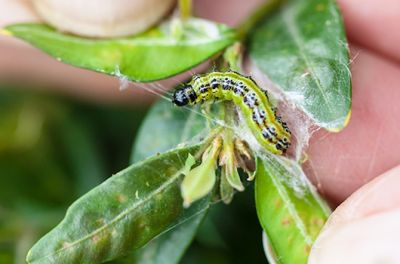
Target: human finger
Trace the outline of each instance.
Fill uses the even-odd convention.
[[[400,1],[396,0],[385,0],[381,1],[371,0],[337,0],[338,3],[343,13],[347,34],[349,38],[352,42],[380,53],[391,58],[393,58],[400,62],[400,49],[398,43],[400,43],[400,32],[399,28],[400,22]]]
[[[398,187],[400,184],[400,166],[390,170],[364,186],[356,192],[334,211],[314,245],[309,258],[309,263],[327,264],[332,263],[400,263],[400,254],[398,250],[400,243],[399,237],[400,233],[400,195],[398,195]]]
[[[366,50],[353,49],[354,60],[351,66],[352,70],[353,95],[352,102],[352,113],[349,125],[339,133],[331,133],[321,130],[314,134],[311,139],[310,146],[308,150],[309,160],[305,167],[312,180],[318,187],[320,191],[335,203],[339,203],[364,184],[378,175],[400,163],[400,148],[395,147],[400,144],[399,122],[400,110],[399,104],[400,100],[400,67]]]

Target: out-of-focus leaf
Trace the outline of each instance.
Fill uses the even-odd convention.
[[[66,157],[60,158],[59,145],[50,127],[58,122],[62,123],[64,117],[59,114],[62,106],[49,98],[40,98],[27,92],[23,94],[9,93],[2,89],[0,97],[8,98],[0,103],[0,136],[7,144],[0,144],[0,206],[6,208],[13,208],[17,205],[25,202],[38,203],[61,206],[66,205],[66,201],[75,193],[70,181],[69,168],[65,165]]]
[[[88,191],[95,186],[101,183],[102,180],[105,179],[105,170],[99,154],[100,152],[96,145],[90,132],[84,125],[79,118],[72,119],[69,117],[65,117],[61,122],[57,122],[57,135],[62,143],[63,151],[71,168],[72,174],[76,180],[74,182],[76,186],[76,190],[77,194],[81,195]]]
[[[14,253],[12,249],[6,248],[7,249],[2,248],[0,251],[0,263],[13,263],[13,253]]]
[[[23,39],[59,60],[76,66],[118,76],[126,76],[130,81],[148,82],[166,78],[187,70],[199,64],[228,46],[234,41],[235,35],[233,30],[223,25],[200,19],[191,19],[185,22],[169,21],[142,34],[130,37],[117,39],[90,39],[61,33],[50,27],[40,24],[18,24],[7,26],[5,31],[16,37]]]
[[[142,162],[135,164],[114,176],[79,199],[70,207],[63,221],[54,229],[35,244],[28,254],[27,259],[28,263],[96,263],[111,260],[141,246],[176,222],[185,211],[182,206],[183,202],[180,194],[181,170],[188,154],[196,152],[198,147],[194,146],[190,148],[184,148],[157,155]],[[200,212],[208,208],[208,202],[200,201],[191,208],[194,212]]]
[[[137,135],[132,153],[132,163],[137,162],[157,153],[160,153],[174,148],[178,145],[186,142],[199,134],[207,127],[205,119],[197,108],[188,109],[177,107],[170,102],[165,100],[160,100],[152,107],[145,119]],[[191,142],[194,144],[198,143],[198,139]]]
[[[261,246],[261,235],[262,229],[257,218],[255,210],[253,183],[252,185],[247,186],[245,192],[237,192],[233,202],[227,206],[222,203],[217,204],[210,207],[207,217],[201,226],[194,242],[180,263],[184,264],[205,263],[228,263],[232,264],[251,263],[266,263],[265,255]],[[216,256],[219,256],[219,260],[214,260]]]
[[[339,131],[346,125],[350,117],[351,99],[351,87],[349,65],[348,47],[341,16],[334,0],[290,0],[287,5],[271,17],[264,20],[259,26],[255,28],[249,40],[250,46],[249,50],[252,58],[260,69],[278,86],[283,90],[289,99],[302,109],[319,125],[331,131]]]
[[[0,255],[10,255],[10,259],[0,259],[0,263],[25,263],[26,254],[34,241],[36,241],[62,220],[67,206],[83,192],[86,192],[104,180],[105,173],[102,169],[114,170],[127,162],[130,149],[126,143],[130,142],[129,135],[140,117],[138,112],[133,113],[131,108],[125,109],[76,103],[36,92],[32,93],[25,89],[16,89],[12,87],[2,86],[0,90]],[[101,160],[103,148],[109,153],[113,153],[112,158],[105,161]],[[113,159],[122,162],[115,166]],[[128,117],[130,121],[126,123]]]
[[[154,240],[149,243],[143,248],[135,252],[135,263],[140,264],[164,264],[179,263],[180,259],[194,237],[199,226],[202,222],[208,211],[205,211],[181,224]]]
[[[269,242],[276,255],[277,263],[297,263],[295,264],[307,263],[308,256],[313,243],[330,214],[330,210],[318,195],[303,173],[301,167],[293,161],[282,158],[268,157],[270,158],[258,158],[257,163],[255,188],[256,206],[259,220],[269,239]]]
[[[53,206],[65,206],[80,194],[87,191],[98,184],[105,178],[104,167],[96,144],[93,140],[94,137],[84,122],[81,116],[72,118],[73,114],[69,105],[52,97],[24,92],[10,91],[4,87],[0,94],[1,99],[0,104],[0,171],[1,178],[0,183],[0,206],[10,207],[27,202],[32,203],[41,203]],[[75,177],[75,181],[70,180]],[[32,184],[36,188],[31,188]]]

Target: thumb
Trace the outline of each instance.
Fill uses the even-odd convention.
[[[309,259],[309,263],[327,264],[330,263],[339,263],[343,264],[348,263],[400,263],[400,216],[400,195],[398,191],[398,186],[400,186],[400,166],[399,166],[382,175],[364,186],[347,199],[344,203],[337,208],[331,216],[312,249]]]
[[[176,1],[174,0],[115,0],[111,1],[99,0],[71,0],[67,1],[61,0],[34,0],[33,3],[35,8],[38,13],[45,21],[59,29],[65,31],[80,35],[94,37],[112,37],[129,35],[146,30],[157,22],[171,10]]]

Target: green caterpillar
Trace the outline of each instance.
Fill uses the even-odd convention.
[[[252,133],[259,143],[268,150],[275,154],[282,154],[286,152],[290,145],[291,133],[287,126],[276,113],[276,109],[270,103],[268,98],[267,91],[263,90],[249,77],[244,76],[236,72],[230,71],[228,72],[214,72],[203,75],[197,75],[187,84],[174,92],[172,102],[178,106],[193,105],[205,102],[212,99],[229,100],[234,102],[240,109],[243,114]]]

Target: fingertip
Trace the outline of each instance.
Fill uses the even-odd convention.
[[[400,23],[400,1],[396,0],[387,0],[383,1],[369,0],[357,1],[341,0],[337,0],[339,6],[343,14],[347,35],[351,41],[390,57],[400,60],[400,51],[398,44],[400,41],[400,32],[397,27]]]
[[[217,1],[213,0],[204,0],[200,1],[194,1],[194,8],[196,16],[203,17],[217,22],[224,23],[230,26],[236,26],[261,4],[262,4],[264,0],[248,0],[244,1],[240,0],[221,0]]]
[[[348,222],[338,225],[334,225],[324,230],[316,242],[311,251],[308,264],[330,264],[338,263],[345,264],[362,263],[366,264],[371,263],[400,263],[400,255],[398,252],[399,247],[400,221],[400,209],[375,215]]]
[[[381,175],[362,187],[354,193],[344,202],[337,208],[330,218],[327,226],[366,217],[375,214],[377,214],[400,207],[400,196],[398,193],[398,186],[400,186],[400,166],[398,166]]]
[[[314,245],[309,258],[309,263],[378,263],[400,263],[400,254],[398,254],[400,227],[400,197],[398,194],[398,187],[400,184],[400,165],[380,176],[361,188],[351,196],[333,212]]]

